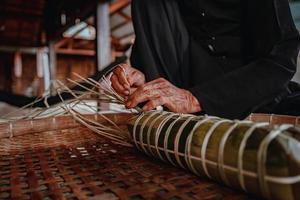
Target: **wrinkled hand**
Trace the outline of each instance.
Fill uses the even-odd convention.
[[[178,88],[163,78],[160,78],[153,81],[147,83],[137,88],[137,90],[131,95],[129,97],[126,103],[127,108],[132,108],[136,107],[139,103],[147,102],[143,108],[144,111],[149,111],[154,109],[159,106],[163,106],[167,107],[170,111],[178,113],[194,113],[199,112],[202,110],[200,105],[198,101],[192,94],[192,93],[186,90]]]
[[[126,96],[130,94],[134,91],[136,90],[136,88],[144,84],[145,82],[145,77],[143,73],[127,64],[121,64],[113,70],[112,75],[110,79],[112,86],[117,93],[123,96]]]

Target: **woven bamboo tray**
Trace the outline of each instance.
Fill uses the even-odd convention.
[[[44,119],[40,121],[23,121],[13,124],[5,124],[0,126],[0,172],[0,199],[41,199],[45,200],[54,199],[130,199],[134,200],[147,199],[232,199],[252,199],[242,192],[233,190],[203,178],[196,177],[190,173],[151,159],[138,152],[135,148],[125,147],[111,142],[97,135],[88,129],[75,122],[71,117],[60,117]],[[125,128],[126,121],[130,115],[108,115],[109,118]],[[105,123],[105,120],[93,116],[89,117]]]

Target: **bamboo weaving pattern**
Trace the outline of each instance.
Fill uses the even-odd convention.
[[[200,178],[192,174],[174,167],[149,159],[142,154],[138,153],[134,148],[117,144],[104,137],[100,137],[88,128],[77,123],[75,127],[65,127],[60,130],[55,129],[55,127],[49,127],[48,130],[33,132],[11,138],[0,138],[0,200],[25,200],[29,199],[40,200],[113,200],[121,199],[130,200],[157,199],[167,200],[218,199],[230,200],[234,199],[239,200],[245,199],[250,200],[248,195],[230,189],[203,178]],[[120,125],[127,125],[116,113],[115,117],[111,116]],[[63,118],[59,118],[55,121],[63,120]]]

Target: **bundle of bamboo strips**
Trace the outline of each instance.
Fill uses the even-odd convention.
[[[60,81],[56,81],[56,91],[61,101],[61,103],[55,105],[49,106],[47,101],[48,97],[40,98],[19,110],[21,113],[24,109],[28,109],[27,115],[18,115],[18,111],[8,114],[1,119],[2,123],[0,125],[0,137],[11,137],[28,133],[40,132],[51,129],[56,130],[78,126],[79,124],[83,125],[102,136],[107,138],[117,143],[130,146],[128,132],[123,130],[118,123],[114,119],[116,115],[104,115],[101,111],[101,102],[120,104],[124,104],[124,99],[113,90],[108,80],[104,77],[102,79],[100,83],[99,83],[92,79],[86,79],[75,73],[79,81],[68,79],[69,82],[85,90],[85,92],[72,90]],[[31,108],[32,105],[43,100],[45,105],[48,105],[46,108]],[[66,93],[71,94],[74,98],[65,100],[62,94]],[[128,114],[121,114],[118,120],[125,116],[127,120],[132,115]],[[93,106],[87,102],[94,102]],[[136,110],[132,110],[132,112],[137,112]],[[81,105],[80,109],[77,108]],[[91,113],[88,116],[87,113]],[[88,85],[92,87],[87,87]]]

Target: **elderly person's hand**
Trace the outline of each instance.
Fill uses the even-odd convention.
[[[121,64],[113,70],[112,75],[110,79],[113,87],[117,93],[123,96],[127,96],[133,92],[138,87],[144,84],[145,82],[145,77],[143,73],[127,64]]]
[[[197,99],[193,95],[192,93],[187,90],[182,89],[178,88],[163,78],[158,79],[154,80],[145,84],[141,86],[131,95],[129,97],[125,105],[129,108],[134,108],[139,104],[144,102],[146,103],[143,108],[144,111],[149,111],[159,106],[164,106],[173,112],[182,113],[194,113],[202,111],[201,107]]]

